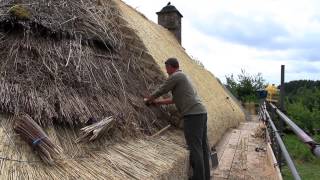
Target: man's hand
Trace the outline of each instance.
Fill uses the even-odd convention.
[[[146,97],[145,96],[144,101],[147,106],[154,104],[154,98],[152,97]]]

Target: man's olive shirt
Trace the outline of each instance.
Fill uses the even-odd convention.
[[[155,98],[157,98],[164,94],[169,92],[170,91],[172,92],[173,100],[176,106],[179,111],[183,116],[197,114],[202,114],[207,113],[206,109],[202,103],[191,81],[187,75],[180,70],[178,70],[169,76],[167,80],[155,91],[153,92],[151,96]]]

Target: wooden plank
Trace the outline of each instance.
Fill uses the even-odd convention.
[[[283,179],[280,171],[279,166],[276,165],[277,162],[276,157],[275,157],[272,149],[270,143],[268,143],[267,146],[267,157],[269,164],[269,166],[274,167],[272,168],[275,179],[276,180],[281,180]]]
[[[248,132],[244,131],[241,131],[241,135],[239,139],[239,140],[235,154],[233,163],[231,168],[230,173],[229,179],[235,179],[244,180],[246,175],[247,165],[247,152],[248,136]],[[244,125],[247,126],[248,126],[248,124]]]
[[[230,170],[234,159],[235,151],[236,153],[236,148],[238,144],[239,138],[241,135],[241,131],[237,130],[233,130],[229,140],[222,155],[220,160],[219,165],[215,171],[214,172],[214,177],[224,178],[228,178],[230,174]]]
[[[247,156],[247,168],[246,172],[245,179],[249,179],[270,180],[274,179],[275,175],[272,171],[272,167],[270,164],[266,163],[267,159],[266,144],[265,140],[260,138],[256,138],[253,136],[256,130],[256,128],[259,128],[259,124],[260,123],[256,122],[250,125],[252,129],[252,132],[249,132],[248,136],[248,140],[247,149],[248,147]],[[259,148],[258,152],[255,148]]]
[[[228,130],[218,143],[215,147],[216,147],[216,149],[219,161],[220,161],[221,157],[222,157],[223,153],[225,150],[227,146],[232,135],[232,133],[233,129],[229,129],[231,130]]]
[[[253,179],[264,180],[274,179],[278,180],[276,173],[274,173],[273,167],[270,163],[266,163],[268,160],[268,156],[266,150],[267,145],[264,139],[254,137],[254,134],[259,127],[260,123],[257,119],[257,117],[252,117],[253,121],[242,123],[238,128],[228,132],[226,134],[220,141],[217,147],[217,149],[220,154],[218,154],[220,160],[219,165],[213,172],[214,179],[233,179],[240,180],[244,179],[249,180]],[[257,152],[256,149],[257,147],[263,149]]]

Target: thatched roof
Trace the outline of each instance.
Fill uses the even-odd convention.
[[[22,0],[18,2],[13,0],[2,0],[0,6],[0,95],[0,110],[14,115],[22,113],[26,113],[42,125],[46,125],[54,123],[66,123],[71,125],[84,124],[89,118],[93,117],[99,120],[105,117],[113,116],[116,120],[116,128],[125,136],[135,136],[139,134],[151,134],[167,124],[166,120],[156,122],[157,116],[166,115],[158,110],[154,111],[144,105],[143,98],[165,79],[157,64],[147,55],[143,44],[131,29],[127,27],[126,22],[120,17],[120,13],[111,0],[102,0],[96,1],[86,0],[80,1],[74,0],[38,1]]]
[[[185,178],[188,167],[188,153],[185,149],[181,132],[172,133],[166,136],[145,139],[140,135],[151,135],[167,125],[169,120],[167,110],[158,108],[150,108],[144,105],[143,97],[155,89],[165,78],[159,67],[149,54],[141,41],[135,33],[122,18],[116,5],[110,0],[54,1],[0,0],[0,133],[0,173],[1,179],[154,179],[178,177]],[[55,159],[54,166],[46,166],[40,159],[36,151],[18,136],[13,130],[15,115],[27,114],[41,126],[51,141],[62,149],[61,159]],[[108,134],[93,142],[87,143],[75,143],[80,134],[79,129],[92,117],[99,120],[111,116],[115,119],[115,123]],[[130,137],[138,137],[142,138],[134,140]]]

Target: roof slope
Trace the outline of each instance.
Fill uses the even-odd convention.
[[[245,114],[236,102],[233,100],[222,86],[212,74],[192,60],[178,42],[171,32],[159,25],[152,22],[135,10],[120,0],[115,0],[119,6],[124,19],[128,22],[130,27],[134,29],[146,47],[149,53],[162,69],[164,73],[165,71],[164,63],[167,58],[172,57],[178,58],[182,70],[190,76],[198,91],[208,111],[208,135],[210,144],[214,145],[228,128],[237,126],[239,122],[245,120]]]

